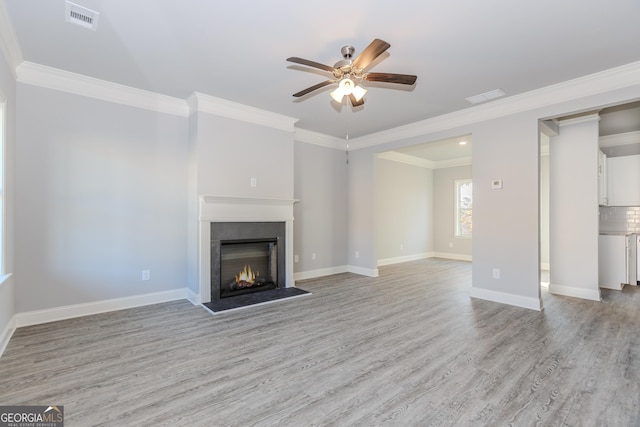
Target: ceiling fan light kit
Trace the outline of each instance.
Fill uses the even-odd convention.
[[[360,84],[366,81],[384,82],[397,84],[414,85],[418,77],[414,75],[387,73],[372,73],[363,71],[379,56],[389,48],[390,44],[379,39],[374,39],[355,59],[351,59],[355,50],[353,46],[344,46],[341,50],[343,59],[331,66],[296,57],[289,57],[287,61],[312,67],[326,71],[331,72],[334,78],[317,84],[294,94],[293,97],[300,97],[331,84],[338,83],[338,88],[331,92],[330,95],[337,103],[341,103],[346,95],[351,102],[352,106],[358,106],[364,104],[364,97],[367,91]]]

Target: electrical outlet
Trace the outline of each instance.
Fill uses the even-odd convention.
[[[312,253],[312,258],[311,256],[312,260],[314,260],[316,259],[316,254],[314,253]]]
[[[150,270],[142,270],[142,280],[145,281],[149,281],[150,279]]]
[[[253,177],[251,177],[250,180],[250,186],[253,188],[257,187],[257,178]]]
[[[294,263],[298,263],[299,261],[299,255],[294,255]]]
[[[449,242],[449,248],[453,248],[454,244],[453,246],[453,242]]]
[[[400,250],[403,251],[404,249],[404,245],[402,244],[400,244]]]
[[[358,259],[360,255],[359,252],[360,251],[355,251],[355,258]]]
[[[494,268],[493,271],[493,278],[496,279],[500,279],[501,273],[500,269]]]

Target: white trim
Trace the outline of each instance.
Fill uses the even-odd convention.
[[[436,258],[453,259],[451,260],[467,261],[472,262],[472,255],[462,254],[450,253],[440,252],[437,252],[433,253],[432,257]]]
[[[379,277],[379,272],[377,268],[373,269],[366,268],[357,266],[348,265],[347,268],[348,268],[348,272],[365,276],[372,277]]]
[[[549,271],[550,269],[550,263],[546,262],[548,263],[541,262],[540,265],[540,269],[542,270]]]
[[[187,294],[186,298],[194,305],[200,305],[202,304],[202,300],[200,295],[189,288],[186,289]]]
[[[347,150],[348,144],[347,140],[303,129],[296,128],[294,131],[294,139],[296,142],[307,143],[339,150]]]
[[[432,253],[423,253],[419,254],[416,254],[398,257],[389,258],[383,259],[379,259],[376,266],[382,266],[396,264],[413,261],[425,259],[434,257]]]
[[[560,128],[566,126],[570,126],[582,123],[596,121],[600,121],[600,117],[598,113],[594,114],[590,114],[561,120],[558,120],[558,125]]]
[[[376,154],[378,158],[428,169],[442,169],[452,167],[472,165],[472,157],[462,157],[453,159],[438,161],[433,161],[415,156],[395,151],[387,151]]]
[[[15,326],[15,316],[13,316],[8,323],[0,336],[0,357],[2,356],[12,336],[16,329]]]
[[[407,154],[394,151],[388,151],[386,152],[378,153],[377,156],[378,158],[399,163],[406,164],[423,168],[428,169],[435,169],[436,163],[430,160]]]
[[[154,304],[184,299],[187,299],[187,288],[181,288],[172,290],[99,301],[65,306],[27,312],[18,313],[14,316],[15,328],[85,316],[119,310]]]
[[[299,201],[295,199],[257,198],[222,196],[210,196],[202,195],[200,199],[199,220],[209,222],[228,222],[293,221],[293,204]]]
[[[558,104],[564,102],[631,86],[640,84],[640,61],[618,67],[542,88],[446,114],[387,130],[355,138],[350,141],[351,150],[354,150],[421,136],[432,133],[486,121],[526,111]]]
[[[599,147],[609,147],[634,144],[640,143],[640,131],[635,131],[631,132],[604,136],[599,137]]]
[[[185,100],[110,82],[46,66],[24,61],[16,68],[17,82],[38,86],[124,105],[180,116],[187,117],[189,112],[188,104]]]
[[[9,65],[14,78],[15,79],[17,77],[16,68],[19,64],[23,62],[23,58],[20,47],[7,12],[3,2],[0,2],[0,48]]]
[[[440,169],[454,167],[472,165],[472,157],[461,157],[461,158],[439,161],[435,162],[435,169]]]
[[[473,285],[470,290],[470,297],[500,303],[539,311],[543,311],[543,302],[541,298],[536,298],[528,297],[502,292],[473,287]]]
[[[294,132],[294,125],[299,119],[279,114],[223,99],[200,93],[194,92],[189,98],[187,102],[190,110],[190,115],[196,112],[201,112],[229,118],[246,122],[291,132]]]
[[[560,295],[584,299],[596,301],[601,301],[601,293],[599,288],[595,290],[580,288],[571,286],[561,285],[550,283],[548,289],[550,294]]]
[[[321,269],[300,272],[294,273],[294,281],[310,279],[344,273],[348,272],[348,266],[339,266]]]

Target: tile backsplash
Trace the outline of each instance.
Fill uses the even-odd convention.
[[[600,231],[605,232],[617,232],[640,233],[640,207],[621,207],[619,206],[611,207],[599,206],[600,218]]]

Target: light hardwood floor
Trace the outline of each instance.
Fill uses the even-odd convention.
[[[0,361],[0,404],[64,405],[67,426],[183,426],[361,426],[378,425],[407,426],[497,426],[501,425],[640,426],[640,289],[627,287],[622,291],[604,291],[602,303],[544,294],[545,311],[539,312],[470,298],[471,263],[431,259],[383,267],[379,279],[346,274],[299,282],[298,286],[312,292],[311,296],[215,315],[184,300],[17,329]]]

